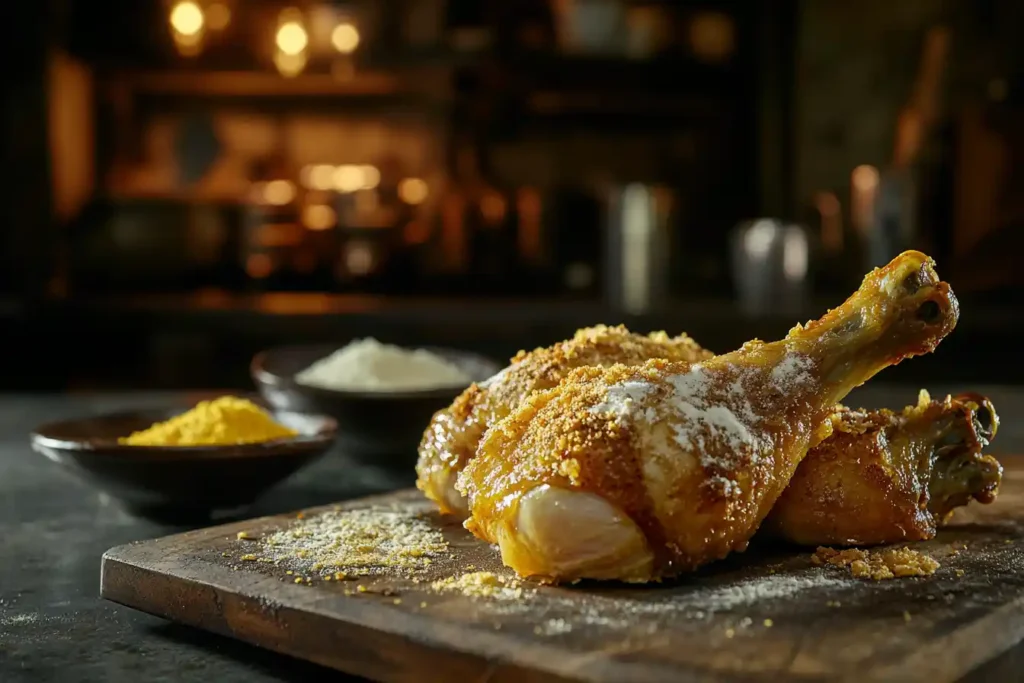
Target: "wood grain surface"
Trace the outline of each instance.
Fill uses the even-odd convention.
[[[470,537],[458,524],[444,522],[415,490],[345,503],[340,509],[381,508],[422,516],[445,535],[450,550],[422,571],[392,568],[356,581],[322,581],[298,584],[282,565],[240,561],[255,543],[237,540],[239,530],[259,537],[295,524],[295,515],[262,518],[114,548],[103,556],[101,591],[104,598],[151,613],[355,674],[386,681],[791,681],[828,680],[944,682],[955,680],[1024,639],[1024,462],[1013,458],[996,504],[965,509],[934,541],[912,545],[936,558],[942,565],[933,577],[872,582],[852,579],[844,569],[813,566],[808,549],[769,547],[755,543],[749,551],[674,583],[650,587],[586,584],[563,588],[527,587],[521,597],[475,597],[431,588],[431,582],[483,569],[509,577],[493,548]],[[304,511],[307,519],[326,509]]]

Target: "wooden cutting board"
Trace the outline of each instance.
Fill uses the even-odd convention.
[[[587,585],[565,588],[526,587],[518,598],[510,588],[482,597],[435,589],[431,582],[485,569],[507,577],[494,549],[470,537],[459,525],[443,522],[414,490],[352,502],[339,509],[383,509],[399,515],[421,516],[445,537],[450,547],[421,569],[389,568],[356,580],[323,580],[318,573],[251,559],[263,541],[238,540],[240,530],[258,538],[308,521],[332,507],[304,511],[305,521],[293,515],[262,518],[114,548],[103,556],[101,595],[124,605],[344,671],[386,681],[780,681],[830,680],[943,682],[956,679],[1024,639],[1024,467],[1008,468],[1001,496],[993,506],[973,505],[935,540],[913,546],[934,556],[942,565],[933,577],[871,582],[853,579],[842,568],[813,566],[807,549],[754,548],[684,580],[656,587]]]

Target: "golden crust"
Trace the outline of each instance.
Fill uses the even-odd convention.
[[[475,454],[479,443],[487,429],[509,414],[533,392],[553,388],[574,369],[588,366],[636,365],[652,358],[663,358],[676,361],[696,362],[713,356],[686,334],[671,337],[661,330],[645,335],[632,333],[623,326],[597,326],[578,330],[572,338],[547,347],[517,353],[507,368],[487,382],[472,385],[448,408],[437,413],[426,430],[419,449],[417,486],[446,513],[460,513],[450,491],[455,478]]]
[[[630,518],[642,530],[655,557],[654,578],[692,569],[746,547],[749,537],[787,482],[800,459],[777,456],[774,451],[802,454],[828,412],[804,417],[771,397],[772,388],[761,374],[712,360],[700,365],[707,375],[707,390],[723,403],[738,383],[752,405],[764,407],[754,419],[771,430],[755,435],[764,445],[765,457],[759,457],[755,445],[727,443],[706,422],[688,421],[669,405],[674,390],[673,379],[688,374],[695,365],[658,359],[634,367],[583,368],[572,371],[557,388],[533,394],[518,409],[490,429],[458,481],[459,490],[472,502],[472,517],[465,526],[491,543],[515,530],[517,501],[526,493],[544,484],[596,493]],[[601,411],[611,386],[634,382],[649,388],[644,398],[632,407],[643,419],[622,419],[613,412]],[[690,443],[681,442],[676,435],[680,429],[688,430]],[[513,558],[510,564],[521,572],[523,563]]]
[[[993,457],[980,455],[989,438],[978,435],[977,411],[991,411],[989,421],[999,422],[990,402],[983,398],[949,397],[935,402],[922,390],[918,402],[897,413],[888,410],[870,411],[841,408],[833,415],[833,436],[810,451],[765,522],[765,532],[803,545],[870,545],[929,539],[953,509],[974,499],[985,503],[993,501],[1002,470]]]

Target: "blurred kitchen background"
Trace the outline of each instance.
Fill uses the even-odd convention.
[[[751,337],[771,338],[841,302],[869,268],[912,246],[932,254],[962,300],[961,325],[935,355],[890,370],[882,377],[914,383],[1024,381],[1018,333],[1024,318],[1024,3],[1019,0],[781,0],[714,2],[623,0],[369,0],[352,2],[243,0],[38,0],[4,5],[0,210],[0,389],[246,387],[250,355],[268,345],[374,337],[393,343],[456,346],[504,359],[520,348],[551,343],[589,324],[625,322],[637,330],[686,331],[714,351],[729,351]]]

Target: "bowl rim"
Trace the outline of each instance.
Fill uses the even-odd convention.
[[[121,410],[83,417],[58,420],[39,425],[30,432],[30,442],[33,449],[46,455],[47,450],[112,460],[126,459],[138,462],[142,460],[238,460],[287,456],[304,456],[334,444],[340,430],[337,420],[331,416],[317,413],[268,409],[273,416],[285,415],[317,420],[322,425],[316,433],[258,442],[233,444],[181,446],[151,446],[120,444],[115,440],[99,440],[69,439],[45,435],[45,431],[70,423],[90,419],[101,420],[164,414],[177,408],[153,408],[141,410]]]
[[[420,390],[380,391],[358,390],[341,390],[303,384],[295,380],[295,375],[287,376],[272,372],[265,367],[267,358],[272,354],[287,351],[309,351],[333,346],[328,343],[282,345],[262,350],[254,355],[250,363],[250,374],[257,385],[296,390],[327,399],[336,399],[341,398],[374,401],[427,399],[440,399],[456,397],[468,388],[485,380],[471,380],[469,384]],[[493,366],[495,369],[491,376],[501,371],[502,367],[494,360],[481,354],[454,348],[426,345],[414,347],[444,356],[459,356],[473,360],[485,366]],[[334,345],[335,350],[343,347]]]

